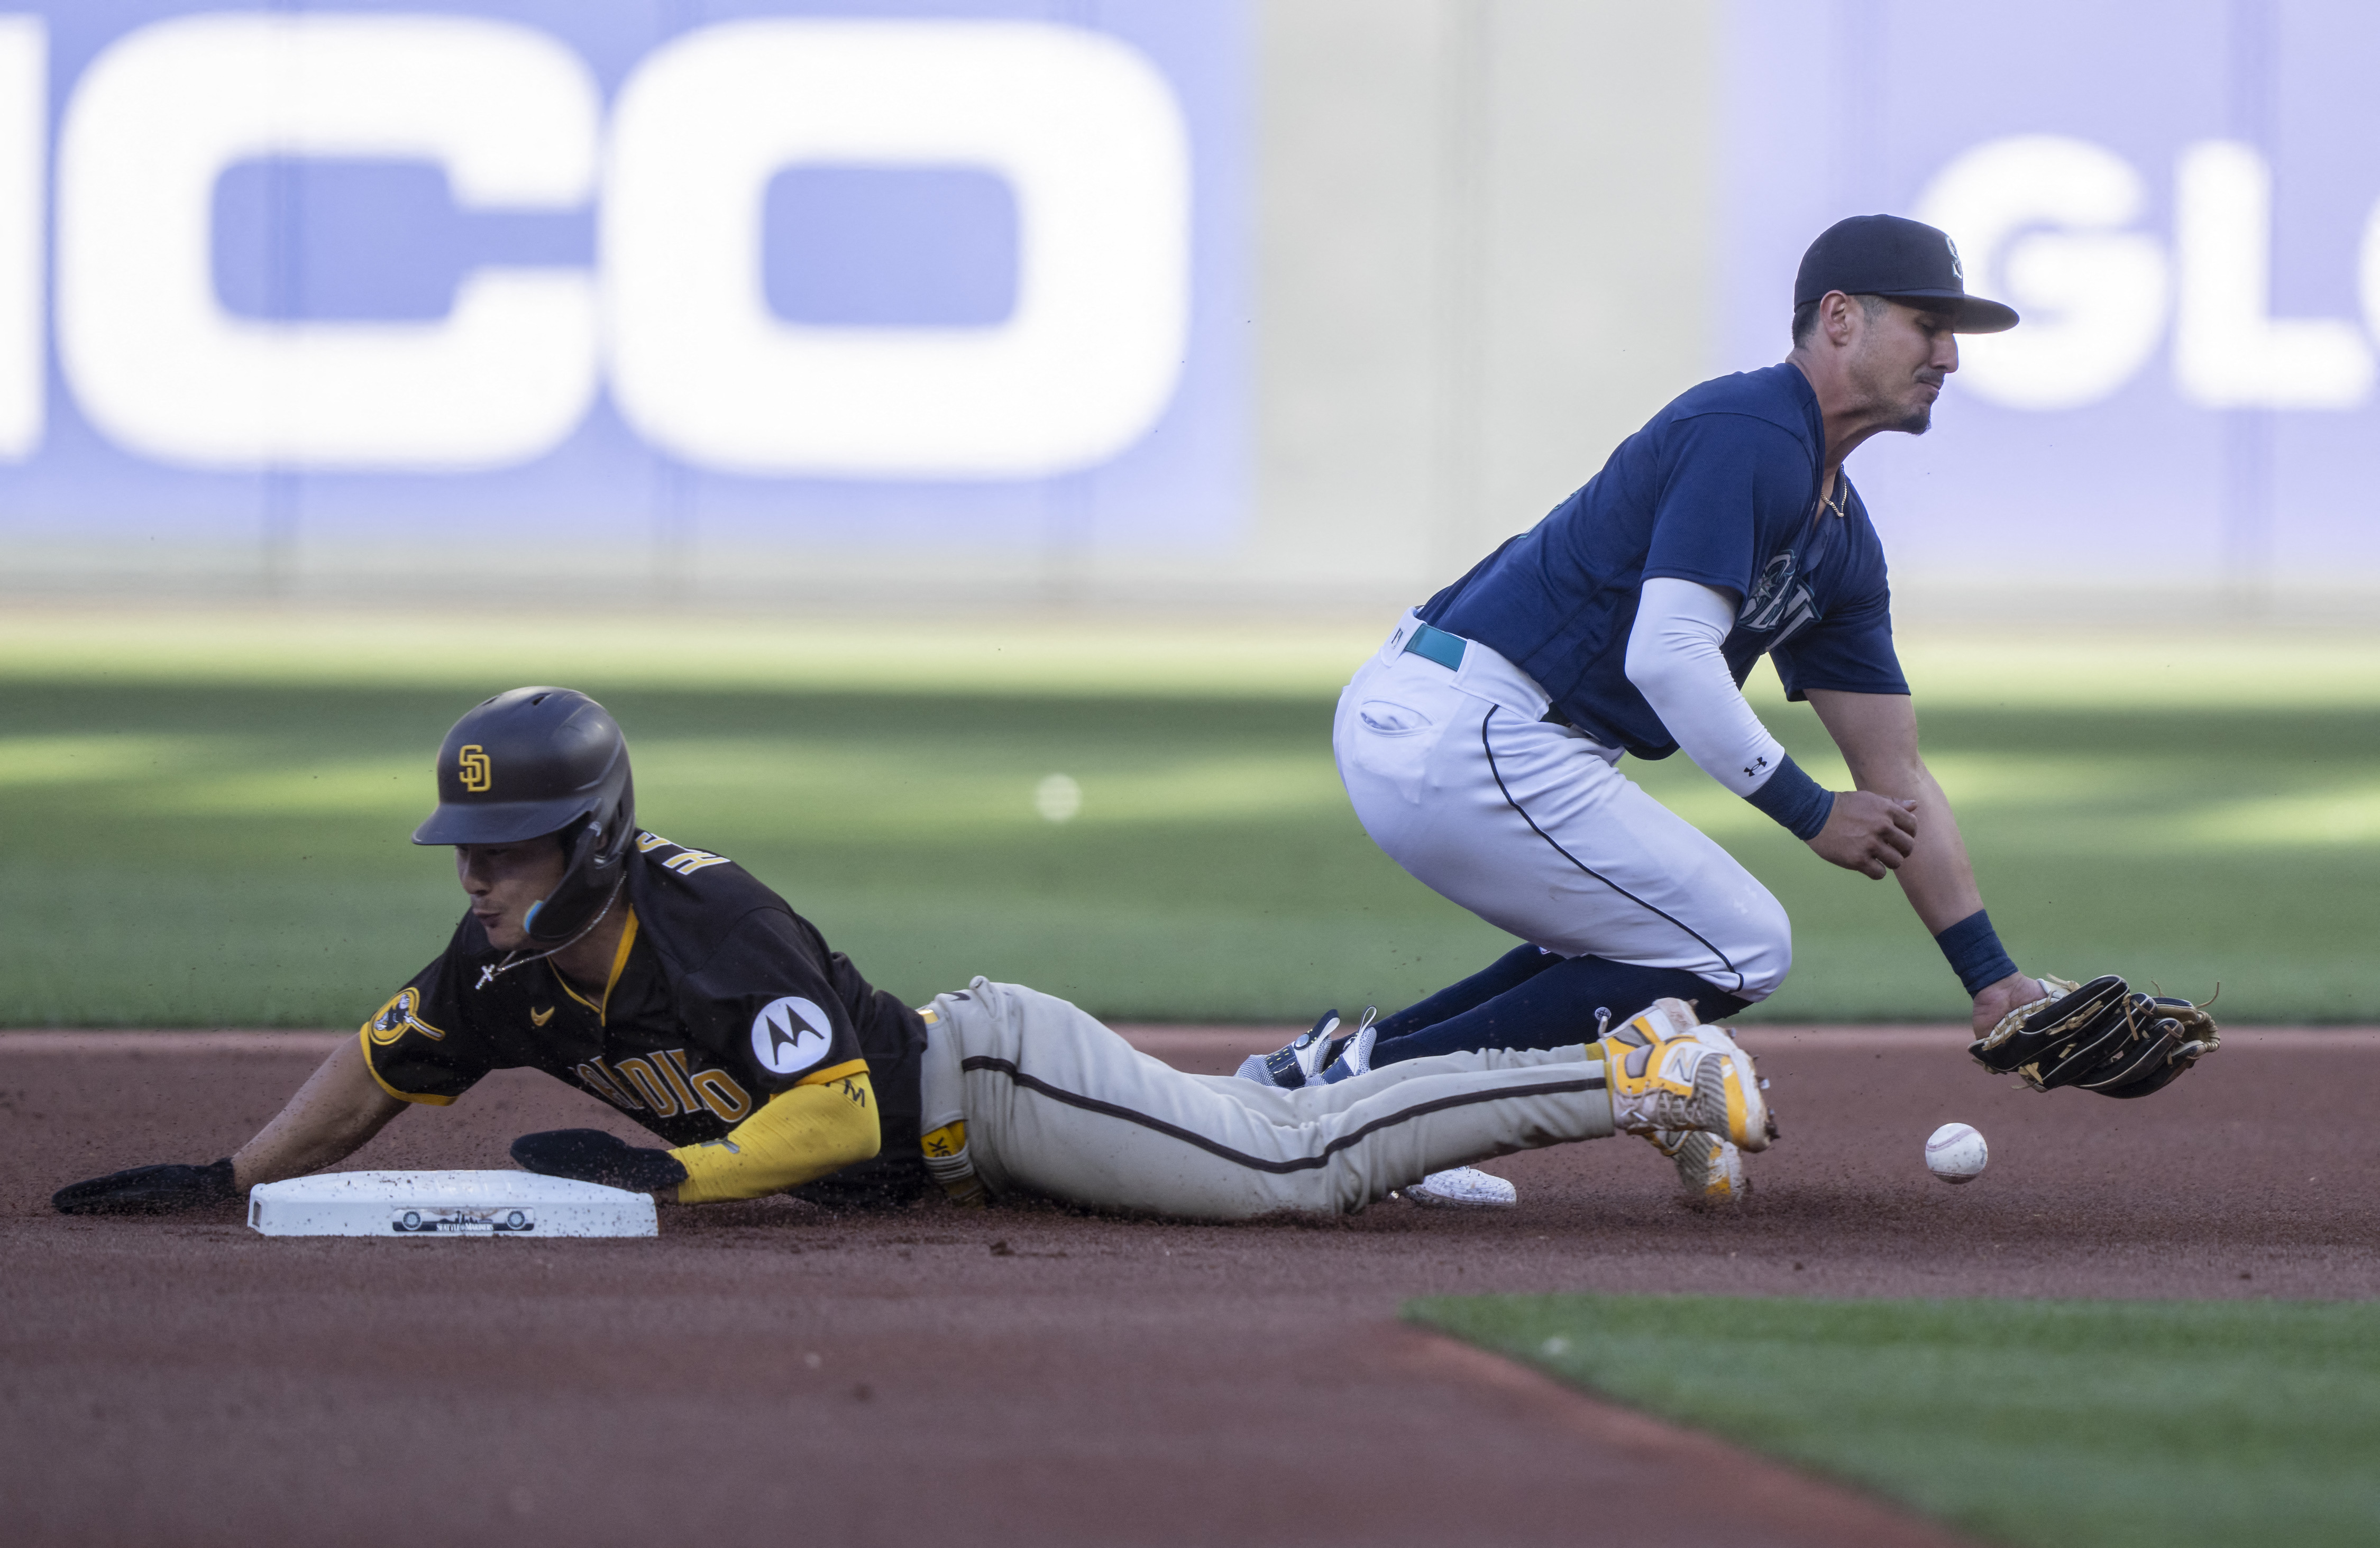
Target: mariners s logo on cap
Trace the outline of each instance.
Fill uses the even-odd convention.
[[[1948,315],[1952,332],[1994,333],[2016,326],[2020,317],[2010,306],[1966,293],[1963,265],[1954,239],[1939,228],[1899,216],[1876,214],[1845,218],[1824,231],[1805,252],[1794,281],[1794,306],[1799,308],[1837,291],[1848,296],[1873,295]]]
[[[792,1074],[818,1064],[829,1051],[831,1019],[816,1003],[801,997],[786,997],[771,1001],[757,1014],[751,1025],[751,1041],[755,1059],[763,1068],[777,1075]]]

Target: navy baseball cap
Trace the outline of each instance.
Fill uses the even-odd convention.
[[[1944,231],[1915,221],[1885,213],[1848,218],[1828,228],[1807,248],[1797,273],[1794,299],[1795,309],[1837,290],[1851,295],[1872,294],[1904,302],[1950,302],[1953,333],[1996,333],[2017,326],[2019,316],[2010,306],[1966,294],[1961,265],[1954,242]]]

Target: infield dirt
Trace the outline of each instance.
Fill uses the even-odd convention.
[[[2017,1091],[1964,1060],[1959,1033],[1940,1028],[1749,1032],[1784,1126],[1746,1206],[1717,1215],[1680,1208],[1668,1166],[1633,1139],[1563,1147],[1492,1163],[1523,1191],[1519,1210],[1460,1215],[1389,1202],[1353,1220],[1217,1228],[1096,1218],[1037,1205],[836,1216],[788,1200],[664,1211],[657,1241],[266,1240],[228,1209],[166,1220],[64,1219],[45,1207],[60,1183],[122,1166],[225,1155],[275,1109],[330,1045],[314,1034],[0,1034],[0,1488],[14,1544],[816,1543],[1920,1544],[1953,1539],[1881,1506],[1628,1413],[1395,1322],[1414,1294],[1585,1289],[1758,1294],[2368,1297],[2380,1289],[2380,1137],[2363,1106],[2380,1082],[2380,1031],[2238,1032],[2192,1077],[2144,1103]],[[554,1082],[519,1071],[492,1078],[455,1108],[409,1114],[348,1165],[394,1167],[500,1167],[515,1133],[589,1123],[636,1131]],[[1987,1175],[1954,1190],[1925,1174],[1923,1139],[1948,1119],[1974,1123],[1992,1144]],[[1274,1034],[1152,1028],[1135,1040],[1183,1067],[1220,1071]]]

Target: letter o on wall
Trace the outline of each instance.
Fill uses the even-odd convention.
[[[1185,348],[1189,305],[1190,167],[1186,127],[1164,78],[1130,46],[1095,32],[1036,23],[761,19],[702,28],[655,51],[625,83],[614,108],[599,236],[613,391],[625,417],[655,445],[701,466],[753,475],[937,478],[1044,478],[1105,462],[1148,432],[1172,396]],[[764,194],[774,175],[800,164],[977,166],[1006,179],[1015,194],[1019,224],[1016,308],[1002,324],[974,328],[873,328],[789,324],[770,312],[762,267]]]

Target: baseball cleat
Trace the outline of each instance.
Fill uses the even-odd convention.
[[[1369,1031],[1378,1010],[1367,1008],[1358,1036],[1340,1038],[1333,1035],[1342,1023],[1336,1009],[1325,1013],[1308,1032],[1270,1055],[1249,1056],[1235,1072],[1235,1076],[1284,1089],[1297,1089],[1324,1080],[1324,1072],[1363,1034]],[[1372,1039],[1366,1035],[1362,1038],[1364,1067],[1349,1072],[1360,1073],[1367,1070]],[[1333,1080],[1347,1078],[1344,1074],[1329,1077]]]
[[[1517,1205],[1517,1190],[1510,1181],[1470,1167],[1459,1167],[1429,1174],[1422,1181],[1401,1190],[1402,1196],[1415,1204],[1433,1208],[1504,1208]]]
[[[1603,1052],[1617,1131],[1648,1135],[1661,1131],[1695,1130],[1718,1136],[1750,1153],[1765,1150],[1775,1134],[1753,1058],[1719,1029],[1697,1024],[1690,1008],[1676,998],[1665,998],[1607,1034],[1597,1045]]]
[[[1352,1036],[1340,1040],[1338,1053],[1316,1079],[1315,1083],[1332,1083],[1370,1072],[1372,1054],[1378,1036],[1374,1022],[1378,1013],[1377,1008],[1368,1008],[1358,1029]]]
[[[1733,1203],[1748,1194],[1752,1186],[1737,1146],[1719,1137],[1698,1130],[1658,1131],[1645,1136],[1659,1153],[1674,1163],[1684,1202],[1697,1206]]]
[[[1299,1089],[1318,1076],[1335,1052],[1332,1034],[1341,1023],[1337,1010],[1327,1011],[1309,1031],[1270,1055],[1249,1055],[1235,1073],[1237,1077],[1286,1089]]]

